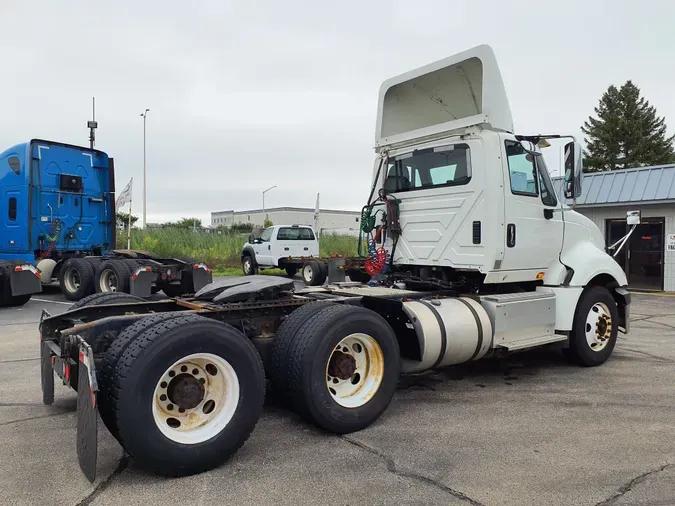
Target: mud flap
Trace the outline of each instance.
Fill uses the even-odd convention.
[[[194,292],[192,293],[197,293],[199,290],[213,281],[212,271],[204,264],[195,264],[193,270],[193,286]]]
[[[42,292],[42,283],[37,268],[29,264],[22,264],[14,267],[9,273],[10,287],[12,296],[18,296],[38,293]]]
[[[40,349],[41,371],[41,381],[43,400],[44,405],[51,405],[54,400],[54,372],[51,357],[51,350],[47,343],[41,340]]]
[[[144,298],[150,297],[152,284],[155,279],[155,274],[150,267],[138,267],[132,274],[130,280],[130,294],[136,296]]]
[[[79,344],[79,349],[77,403],[77,452],[80,468],[89,481],[93,483],[96,477],[97,451],[97,404],[96,400],[97,386],[94,367],[93,353],[90,346],[82,340]]]

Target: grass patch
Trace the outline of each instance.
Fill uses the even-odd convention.
[[[179,228],[137,229],[131,229],[131,249],[149,251],[158,256],[169,258],[190,258],[200,261],[204,261],[213,270],[215,275],[241,275],[241,251],[248,238],[248,234],[224,231],[217,233],[194,232],[190,229]],[[325,258],[333,254],[348,256],[356,256],[358,239],[352,236],[331,234],[326,234],[319,239],[320,255]],[[126,236],[125,232],[118,232],[117,244],[119,248],[126,248]],[[262,272],[264,274],[268,273],[283,274],[281,270],[276,269]]]

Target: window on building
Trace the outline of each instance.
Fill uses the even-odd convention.
[[[314,240],[314,235],[311,229],[307,228],[303,228],[297,227],[293,228],[289,227],[285,227],[279,229],[277,236],[277,240]]]
[[[9,200],[8,211],[8,217],[10,221],[15,221],[17,216],[17,199],[13,197],[12,196]]]

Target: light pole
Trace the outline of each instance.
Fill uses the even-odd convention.
[[[143,228],[146,228],[147,221],[146,208],[147,191],[146,172],[146,123],[147,115],[150,110],[146,108],[144,112],[139,115],[143,117]]]
[[[265,209],[265,193],[277,187],[278,186],[274,185],[267,189],[262,192],[262,196],[263,218],[263,227],[264,225],[264,221],[266,220]]]

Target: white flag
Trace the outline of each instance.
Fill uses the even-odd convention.
[[[119,195],[116,201],[116,209],[118,210],[125,205],[131,201],[132,195],[132,190],[133,176],[130,181],[124,189]]]

